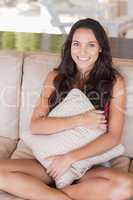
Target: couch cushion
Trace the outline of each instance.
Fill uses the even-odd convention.
[[[0,136],[7,137],[13,139],[17,139],[18,137],[18,129],[19,109],[19,102],[20,88],[22,69],[22,64],[23,58],[22,53],[18,53],[11,51],[12,52],[2,51],[0,53]]]
[[[7,137],[1,137],[0,135],[0,159],[4,159],[9,158],[11,154],[14,150],[16,148],[17,140],[12,139]]]
[[[42,135],[32,135],[31,140],[32,138],[32,149],[34,154],[44,167],[48,169],[51,164],[52,160],[47,159],[47,157],[57,155],[64,154],[79,148],[89,143],[97,138],[101,135],[106,131],[96,127],[87,128],[83,126],[72,129],[60,131],[58,134]],[[61,188],[71,184],[73,181],[78,179],[85,174],[88,169],[97,164],[104,163],[110,160],[123,154],[124,150],[123,145],[119,144],[106,152],[95,156],[72,163],[69,169],[65,172],[60,177],[55,179],[56,185],[57,188]],[[74,88],[68,94],[61,103],[56,106],[48,115],[52,117],[61,117],[77,115],[86,111],[94,109],[94,107],[88,98],[80,89]]]
[[[23,142],[24,141],[20,139],[18,142],[17,146],[11,157],[11,159],[35,159],[35,157],[32,152],[31,148],[30,148]]]
[[[36,102],[39,97],[41,90],[43,82],[45,79],[49,71],[53,68],[57,66],[57,63],[59,63],[59,58],[56,54],[46,53],[37,53],[33,54],[30,54],[25,57],[24,63],[24,67],[23,71],[24,75],[23,74],[22,93],[21,99],[20,118],[20,138],[28,145],[30,145],[30,142],[29,137],[31,136],[29,128],[30,121],[32,113],[33,110]]]
[[[123,130],[123,139],[122,137],[123,142],[126,147],[126,150],[125,155],[132,157],[133,157],[133,150],[132,146],[133,136],[133,60],[119,59],[114,59],[114,63],[117,70],[121,72],[125,79],[126,85],[127,94],[126,107],[125,111],[121,111],[125,113],[125,122]]]

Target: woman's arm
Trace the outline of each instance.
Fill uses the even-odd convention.
[[[30,126],[32,135],[33,134],[50,134],[58,132],[62,130],[67,129],[74,128],[78,123],[78,118],[77,116],[71,117],[48,117],[49,108],[48,101],[49,96],[51,95],[55,88],[54,89],[53,81],[57,73],[53,71],[49,73],[44,83],[41,95],[33,112]]]
[[[99,155],[97,154],[103,153],[108,150],[112,148],[118,144],[121,143],[121,138],[124,121],[125,109],[126,92],[125,85],[123,78],[119,77],[118,77],[115,84],[113,88],[113,97],[110,104],[109,124],[108,132],[83,147],[73,151],[69,153],[69,155],[73,161],[74,162],[80,160],[85,159],[89,157]]]

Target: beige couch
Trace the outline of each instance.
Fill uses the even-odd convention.
[[[30,148],[30,135],[29,124],[31,116],[32,111],[34,108],[35,103],[40,94],[43,82],[48,72],[59,63],[59,55],[44,52],[36,53],[32,53],[26,54],[17,52],[9,51],[3,52],[3,50],[0,54],[0,159],[9,158],[33,158],[32,152]],[[127,101],[125,115],[126,113],[126,118],[123,132],[123,136],[122,140],[126,147],[125,157],[126,156],[130,157],[130,167],[129,164],[129,160],[123,157],[116,160],[112,161],[112,167],[121,167],[125,170],[130,170],[132,173],[132,162],[131,158],[133,158],[133,128],[133,64],[133,60],[115,59],[114,58],[114,62],[117,69],[121,71],[125,78],[127,87]],[[19,199],[19,198],[0,192],[0,200]]]

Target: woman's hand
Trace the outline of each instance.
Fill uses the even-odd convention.
[[[69,169],[73,161],[71,157],[70,158],[69,154],[62,154],[64,155],[60,155],[52,156],[48,157],[48,159],[52,159],[52,163],[50,165],[47,170],[47,173],[54,179],[55,179],[59,178],[62,174]]]
[[[106,126],[107,120],[105,119],[104,112],[105,111],[97,110],[90,110],[92,111],[88,111],[79,115],[80,127],[81,125],[87,128],[96,128],[94,127],[100,128],[104,130],[106,130],[107,126],[107,124]]]

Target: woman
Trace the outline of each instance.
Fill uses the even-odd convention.
[[[0,189],[2,190],[26,199],[39,200],[69,200],[73,199],[78,200],[121,200],[130,199],[133,194],[133,179],[132,175],[116,170],[104,167],[98,167],[90,170],[79,180],[76,183],[59,190],[52,187],[54,182],[53,179],[62,174],[68,169],[73,162],[102,153],[120,143],[124,119],[124,114],[119,110],[124,110],[125,102],[125,85],[123,77],[114,69],[112,67],[112,63],[110,49],[107,37],[105,32],[101,25],[96,21],[88,18],[81,20],[74,24],[66,40],[62,53],[62,59],[60,65],[56,69],[49,73],[45,81],[42,94],[33,113],[31,121],[31,130],[32,134],[52,134],[62,130],[73,128],[77,126],[93,127],[96,126],[104,129],[107,128],[107,132],[94,141],[79,149],[63,155],[54,156],[52,163],[47,171],[34,159],[24,160],[19,159],[13,160],[6,160],[0,161]],[[67,94],[74,87],[80,88],[88,97],[92,102],[96,109],[91,112],[86,112],[82,114],[70,117],[64,117],[60,118],[52,117],[48,117],[49,111],[53,109]],[[117,95],[120,90],[124,90],[122,95]],[[102,110],[104,110],[105,115],[104,115]]]

